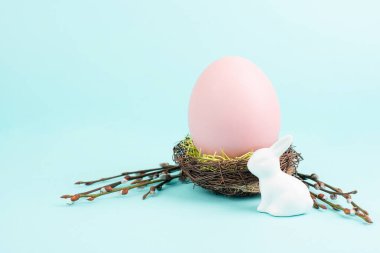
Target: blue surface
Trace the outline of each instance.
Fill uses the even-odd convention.
[[[225,1],[176,1],[0,1],[0,170],[1,176],[0,207],[0,253],[91,252],[291,252],[380,252],[379,241],[380,201],[377,189],[380,173],[378,158],[379,152],[380,64],[379,1]],[[370,211],[375,224],[369,225],[329,211],[323,212],[315,210],[308,215],[290,218],[275,218],[255,212],[259,198],[231,199],[211,194],[190,184],[167,187],[161,194],[141,202],[142,191],[131,192],[127,197],[112,196],[95,201],[68,206],[59,198],[60,194],[81,191],[83,187],[71,185],[74,181],[116,174],[127,169],[148,168],[171,159],[171,147],[187,134],[187,106],[192,87],[199,74],[210,62],[226,55],[238,55],[246,57],[258,64],[272,80],[280,98],[282,109],[282,134],[293,133],[298,150],[303,153],[305,159],[300,168],[306,172],[316,171],[325,180],[348,190],[356,188],[359,192],[355,199]]]

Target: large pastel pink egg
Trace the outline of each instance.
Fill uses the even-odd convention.
[[[199,78],[194,86],[190,100],[188,117],[190,133],[195,145],[202,153],[211,154],[221,154],[222,151],[231,157],[236,157],[259,148],[268,147],[276,141],[278,137],[280,126],[280,112],[278,100],[274,89],[270,81],[262,71],[254,64],[249,60],[239,57],[225,57],[209,65]]]

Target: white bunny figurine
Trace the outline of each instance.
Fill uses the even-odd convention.
[[[257,209],[260,212],[265,212],[275,216],[291,216],[303,214],[307,212],[312,208],[313,204],[309,191],[305,184],[294,177],[287,174],[280,169],[280,163],[279,158],[290,146],[292,144],[293,138],[290,134],[276,141],[270,148],[264,148],[254,151],[247,164],[249,171],[259,178],[260,189],[261,193],[261,201]]]

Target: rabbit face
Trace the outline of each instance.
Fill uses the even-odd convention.
[[[271,149],[272,148],[264,148],[256,151],[253,154],[249,160],[247,165],[250,172],[260,178],[268,176],[274,173],[279,166],[280,166],[278,157],[276,157],[274,153]]]
[[[255,175],[260,178],[271,175],[275,173],[280,170],[280,164],[279,159],[282,154],[290,147],[293,139],[291,135],[287,135],[276,142],[269,148],[264,148],[254,151],[252,155],[247,164],[249,171]]]

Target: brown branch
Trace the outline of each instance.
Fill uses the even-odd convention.
[[[321,207],[326,210],[326,207],[317,202],[316,199],[323,202],[328,205],[335,210],[339,211],[343,211],[346,215],[355,215],[361,218],[365,221],[369,223],[374,223],[369,216],[367,211],[363,209],[354,202],[352,200],[351,194],[356,194],[357,192],[356,190],[348,192],[344,192],[339,188],[335,187],[320,180],[316,174],[307,175],[297,172],[296,177],[303,181],[307,186],[326,193],[330,193],[330,199],[334,200],[338,196],[345,198],[347,202],[351,204],[353,208],[345,208],[338,204],[336,204],[328,200],[328,199],[325,195],[321,193],[317,194],[311,191],[310,192],[312,198],[314,202],[313,207],[319,209],[317,208]],[[316,182],[313,184],[305,180],[310,180]],[[327,190],[326,187],[330,189],[331,190]]]
[[[130,189],[137,188],[141,188],[150,185],[158,183],[156,186],[152,186],[150,193],[153,194],[156,189],[160,190],[164,184],[168,183],[174,179],[183,176],[181,172],[177,173],[180,169],[180,166],[175,165],[162,164],[160,169],[153,169],[131,172],[126,175],[122,180],[93,189],[83,192],[72,195],[64,195],[60,198],[70,199],[72,203],[82,198],[86,198],[90,201],[92,201],[96,198],[104,195],[120,191],[122,195],[127,194]],[[124,187],[116,187],[125,183],[129,183],[129,185]],[[128,176],[133,173],[139,173],[135,176]],[[88,181],[91,182],[99,181],[98,179],[94,181]],[[149,174],[145,172],[150,171]]]
[[[89,181],[78,181],[74,184],[79,184],[92,185],[92,184],[113,179],[124,176],[128,176],[132,174],[136,174],[137,173],[141,175],[142,174],[147,174],[147,172],[155,172],[160,171],[163,169],[172,169],[178,167],[179,169],[179,166],[174,165],[170,165],[166,163],[161,163],[160,165],[161,167],[149,169],[133,171],[128,172],[124,172],[114,176],[106,177],[95,180]],[[153,174],[155,173],[151,173],[149,174]]]
[[[160,168],[160,170],[154,172],[148,173],[142,174],[144,173],[140,173],[140,175],[132,177],[126,176],[125,175],[125,180],[130,181],[130,180],[143,179],[141,178],[152,176],[156,174],[162,173],[167,171],[169,174],[169,172],[173,172],[179,170],[179,166],[166,166],[168,167]],[[100,187],[87,191],[79,193],[76,194],[83,195],[84,195],[92,193],[100,190],[105,187],[111,187],[113,188],[123,183],[123,181],[119,181]],[[148,170],[143,170],[146,171]]]
[[[154,194],[156,190],[156,189],[160,191],[162,190],[163,185],[168,183],[172,181],[175,178],[179,178],[182,176],[179,174],[175,176],[171,176],[170,174],[168,175],[167,176],[165,180],[154,186],[150,187],[150,189],[147,193],[143,195],[143,200],[144,200],[150,195]]]
[[[309,186],[314,188],[314,189],[318,190],[331,194],[340,195],[355,194],[358,192],[355,190],[349,192],[343,193],[332,191],[327,190],[324,188],[317,187],[317,186],[306,181],[302,181]]]
[[[125,189],[132,190],[130,189],[136,188],[163,181],[162,179],[155,179],[157,180],[152,180],[145,182],[137,184],[131,185],[125,187],[117,188],[113,188],[112,190],[98,193],[96,194],[90,194],[80,195],[80,198],[86,198],[90,197],[95,198],[112,193],[116,192],[120,192],[124,190]]]
[[[124,172],[115,176],[102,178],[97,180],[89,181],[79,181],[77,184],[91,185],[95,183],[100,182],[119,177],[124,176],[122,180],[115,182],[87,191],[71,195],[63,195],[62,198],[66,199],[70,199],[73,203],[81,198],[87,198],[87,200],[91,201],[101,196],[116,192],[120,192],[122,195],[126,195],[131,189],[138,188],[142,188],[146,186],[151,185],[148,192],[143,195],[143,199],[145,199],[150,195],[154,194],[157,190],[161,190],[164,185],[178,178],[182,181],[185,181],[186,177],[181,169],[181,167],[177,165],[170,165],[166,163],[160,165],[160,168],[156,168],[144,170],[128,172]],[[348,203],[351,204],[352,208],[346,208],[329,200],[323,193],[317,193],[310,191],[311,196],[313,200],[313,206],[318,209],[320,208],[327,209],[326,204],[335,210],[344,212],[345,214],[358,216],[368,223],[373,223],[367,211],[361,208],[359,205],[352,201],[351,195],[357,193],[357,190],[346,192],[343,191],[339,188],[335,187],[320,180],[316,174],[307,175],[297,172],[294,176],[303,182],[310,188],[329,194],[330,199],[334,200],[339,196],[345,198]],[[117,187],[123,184],[129,184],[123,187]]]
[[[373,222],[368,215],[363,214],[353,209],[354,210],[347,209],[349,208],[344,208],[340,205],[339,204],[335,204],[323,198],[316,194],[311,192],[311,195],[315,198],[316,198],[332,207],[333,209],[338,211],[342,211],[347,215],[353,214],[361,218],[368,223],[373,223]]]
[[[352,206],[353,206],[361,211],[366,215],[369,215],[369,213],[365,210],[360,207],[354,202],[353,201],[351,202]]]

